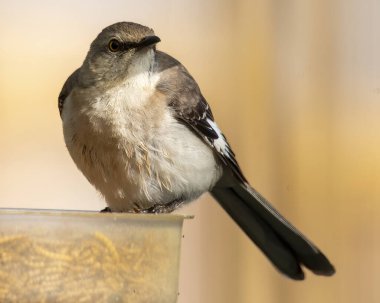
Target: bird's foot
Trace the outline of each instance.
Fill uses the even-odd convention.
[[[111,207],[105,207],[104,209],[99,212],[102,213],[110,213],[113,211],[109,208]]]
[[[166,204],[156,204],[149,208],[142,210],[141,213],[150,214],[157,214],[170,213],[172,212],[179,207],[184,204],[184,201],[182,199],[178,199],[176,200],[175,200]]]

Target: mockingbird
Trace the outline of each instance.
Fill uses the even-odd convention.
[[[334,268],[322,253],[292,225],[273,208],[264,197],[251,187],[244,176],[226,139],[216,124],[211,110],[194,79],[180,62],[163,52],[156,50],[156,45],[160,40],[150,28],[132,22],[120,22],[105,28],[92,43],[84,62],[67,80],[59,96],[59,109],[63,124],[64,139],[73,160],[86,177],[104,196],[111,211],[118,212],[155,213],[170,212],[184,203],[193,200],[208,191],[280,271],[289,277],[298,280],[304,279],[302,264],[318,275],[333,275]]]

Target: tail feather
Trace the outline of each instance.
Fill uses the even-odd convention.
[[[331,275],[335,272],[334,268],[326,257],[321,253],[317,247],[313,244],[271,206],[269,202],[256,191],[247,184],[238,184],[230,187],[215,187],[211,193],[221,205],[238,224],[251,239],[264,253],[278,269],[281,272],[293,279],[300,280],[304,279],[304,274],[300,266],[301,264],[308,268],[316,274],[321,275]]]
[[[235,194],[235,192],[231,188],[223,189],[217,188],[210,193],[217,199],[220,204],[227,212],[239,225],[243,230],[281,272],[290,277],[297,280],[301,280],[304,279],[304,274],[292,252],[288,249],[287,245],[283,242],[269,225],[246,205],[243,200]]]

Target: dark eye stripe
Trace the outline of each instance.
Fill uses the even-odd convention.
[[[122,44],[123,50],[127,50],[138,47],[138,43],[130,42],[126,42]]]
[[[108,49],[112,52],[126,51],[133,48],[137,48],[139,45],[138,43],[132,42],[121,42],[116,39],[111,39],[108,44]]]

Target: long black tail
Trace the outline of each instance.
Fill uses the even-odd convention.
[[[211,193],[221,205],[250,238],[263,252],[280,271],[289,277],[296,280],[300,280],[304,279],[304,274],[301,268],[302,264],[316,274],[329,276],[335,273],[334,267],[319,249],[304,236],[292,225],[272,207],[268,201],[255,190],[247,184],[237,184],[230,187],[214,187]]]

